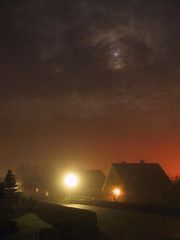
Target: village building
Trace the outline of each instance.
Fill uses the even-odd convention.
[[[124,162],[118,163],[112,163],[110,167],[102,189],[103,194],[105,199],[112,200],[126,201],[141,202],[146,202],[158,200],[162,195],[166,191],[172,187],[172,182],[168,176],[162,168],[158,163],[146,163],[143,159],[138,163],[128,163]]]
[[[105,176],[101,169],[82,169],[78,171],[79,181],[79,189],[76,191],[80,194],[78,195],[85,197],[100,198],[102,194],[102,188],[105,180]]]

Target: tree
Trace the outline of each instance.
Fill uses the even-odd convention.
[[[17,189],[16,179],[14,175],[10,169],[7,171],[6,177],[5,175],[4,183],[5,193],[10,194],[15,193]]]
[[[5,192],[5,187],[3,182],[0,182],[0,200],[3,199]]]

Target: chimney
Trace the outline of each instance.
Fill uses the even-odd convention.
[[[145,160],[141,159],[139,163],[141,164],[145,164]]]

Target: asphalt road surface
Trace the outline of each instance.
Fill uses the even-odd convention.
[[[151,240],[166,239],[170,237],[178,235],[179,237],[175,239],[180,239],[180,222],[180,218],[172,217],[168,216],[148,214],[142,213],[132,212],[106,208],[91,206],[76,204],[70,204],[65,206],[83,209],[91,210],[97,213],[98,220],[98,224],[101,230],[109,239],[114,240]]]

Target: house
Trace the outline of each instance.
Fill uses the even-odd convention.
[[[157,163],[146,163],[142,160],[138,163],[128,163],[124,162],[118,163],[112,163],[110,167],[102,189],[104,195],[106,199],[113,199],[125,201],[148,202],[148,201],[157,200],[160,195],[165,191],[172,187],[172,182],[160,165]]]
[[[102,193],[102,191],[101,191],[105,180],[105,176],[103,172],[99,169],[82,169],[78,171],[79,181],[79,195],[81,196],[88,197],[99,198]]]

